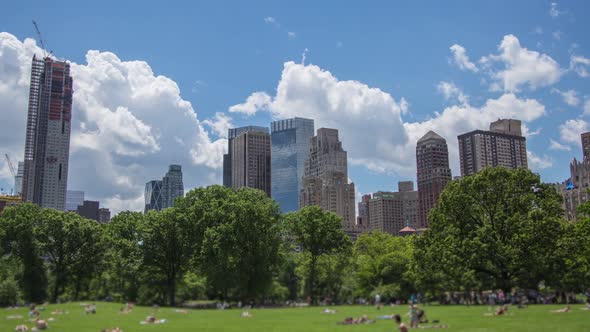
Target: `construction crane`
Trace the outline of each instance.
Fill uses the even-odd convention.
[[[13,165],[10,159],[8,154],[6,152],[5,156],[7,163],[9,167],[11,173],[13,177],[16,177],[17,174]]]
[[[43,53],[43,58],[51,57],[52,53],[51,51],[47,52],[47,51],[44,40],[42,37],[40,30],[35,20],[32,20],[32,22],[36,31],[38,41],[41,46]]]

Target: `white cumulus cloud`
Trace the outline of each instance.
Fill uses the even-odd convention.
[[[499,54],[482,57],[480,62],[489,69],[489,73],[496,83],[500,85],[504,91],[518,92],[522,86],[526,85],[532,90],[557,83],[564,72],[555,60],[547,55],[522,47],[517,37],[513,35],[506,35],[498,47]],[[494,67],[498,62],[501,68]]]
[[[462,104],[468,103],[468,96],[465,95],[461,89],[456,86],[453,82],[448,82],[442,81],[438,83],[437,88],[438,92],[442,93],[446,100],[451,100],[455,99]]]
[[[527,153],[528,163],[530,168],[535,171],[536,171],[553,167],[553,159],[549,156],[545,154],[541,156],[537,155],[531,151],[529,150]]]
[[[550,139],[550,144],[549,148],[550,150],[565,151],[571,151],[571,147],[567,145],[562,144],[552,139]]]
[[[582,119],[570,119],[564,123],[559,126],[559,129],[561,140],[568,143],[574,143],[581,146],[580,140],[581,140],[580,134],[589,131],[589,127],[587,122]]]
[[[562,91],[554,87],[551,91],[552,93],[556,93],[560,95],[563,99],[565,103],[571,106],[575,106],[579,105],[580,101],[579,97],[577,95],[576,91],[572,90]]]
[[[247,98],[247,99],[244,103],[232,106],[229,109],[230,112],[235,113],[242,113],[248,115],[253,115],[259,110],[268,108],[268,107],[271,102],[271,97],[267,93],[263,92],[255,92]]]
[[[455,44],[450,47],[450,49],[453,54],[453,62],[462,70],[468,70],[474,72],[478,72],[478,68],[474,63],[470,61],[468,56],[467,56],[465,48],[457,44]]]
[[[589,77],[590,75],[589,70],[588,72],[588,67],[590,67],[590,59],[582,56],[576,55],[572,55],[570,59],[570,69],[575,71],[579,76],[584,77]]]
[[[169,164],[177,163],[183,166],[185,188],[190,188],[211,183],[221,175],[222,155],[226,139],[211,140],[190,103],[182,98],[176,82],[167,77],[154,74],[149,64],[142,61],[124,61],[111,52],[90,51],[86,55],[86,64],[71,63],[71,73],[74,83],[72,131],[68,184],[69,189],[85,190],[87,198],[101,200],[101,205],[112,209],[117,212],[123,209],[141,210],[143,205],[142,198],[145,182],[163,177]],[[24,145],[25,122],[27,117],[28,91],[32,55],[42,53],[31,38],[22,42],[9,33],[0,33],[0,109],[12,111],[3,113],[3,120],[0,124],[0,136],[4,147],[15,159],[22,160]]]

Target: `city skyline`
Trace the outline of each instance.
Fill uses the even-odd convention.
[[[185,37],[187,33],[173,24],[154,35],[154,43],[147,43],[140,33],[137,42],[123,34],[120,39],[104,38],[110,32],[91,29],[81,37],[80,32],[58,29],[64,14],[89,23],[89,28],[98,22],[83,16],[75,6],[60,14],[60,8],[44,10],[24,3],[10,3],[5,13],[23,13],[19,15],[1,14],[0,60],[4,66],[0,81],[7,89],[0,92],[2,146],[16,162],[22,160],[29,66],[33,53],[43,54],[34,41],[30,18],[35,17],[56,57],[71,60],[71,73],[74,80],[74,102],[69,187],[84,190],[90,199],[99,200],[116,211],[127,209],[142,210],[144,182],[159,175],[158,169],[172,162],[184,165],[186,189],[221,182],[227,128],[250,124],[267,126],[271,121],[300,116],[314,119],[317,127],[337,128],[348,151],[350,177],[355,183],[358,202],[362,194],[393,189],[398,180],[416,180],[413,150],[417,139],[432,129],[447,139],[452,174],[460,174],[457,135],[478,129],[486,130],[489,123],[500,118],[522,119],[530,168],[540,173],[545,182],[561,182],[569,176],[569,161],[574,157],[582,160],[578,135],[590,129],[584,108],[589,105],[587,85],[590,51],[583,38],[589,24],[580,18],[588,3],[559,1],[554,9],[549,3],[520,2],[506,15],[498,4],[465,4],[455,12],[433,6],[385,4],[364,8],[344,7],[329,18],[333,22],[345,22],[349,14],[361,11],[356,34],[346,26],[327,27],[326,35],[313,34],[326,26],[313,14],[308,18],[298,10],[288,11],[271,4],[261,12],[241,9],[228,15],[239,20],[249,33],[266,42],[247,47],[252,41],[242,33],[243,41],[232,38],[216,42],[197,33],[195,40],[206,48],[188,61],[179,49],[157,36],[177,33],[172,39]],[[194,29],[227,21],[213,5],[206,5],[210,11],[184,10],[197,18]],[[0,160],[0,187],[12,187],[12,179],[4,162]],[[434,18],[423,30],[413,31],[436,11],[445,21]],[[236,27],[229,25],[211,37],[229,37]],[[494,22],[493,16],[499,13],[520,24]],[[231,51],[230,42],[237,43],[244,52]],[[406,24],[410,33],[397,32],[400,24]],[[172,12],[162,11],[162,19],[169,22]],[[408,51],[400,52],[392,45],[407,45]],[[482,24],[469,24],[477,16]],[[377,39],[357,36],[375,34]],[[303,17],[310,21],[303,27]],[[318,12],[327,9],[323,3]],[[388,39],[392,43],[376,43]],[[240,54],[239,59],[228,54]]]

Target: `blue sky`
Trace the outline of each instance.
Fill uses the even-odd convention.
[[[415,179],[415,157],[411,150],[416,138],[428,129],[441,129],[449,144],[457,146],[456,135],[485,125],[472,114],[485,111],[488,119],[507,114],[498,108],[506,107],[521,110],[529,133],[527,143],[535,161],[528,164],[546,181],[555,182],[568,178],[570,159],[582,155],[575,136],[589,129],[583,107],[590,96],[585,70],[590,70],[590,47],[588,40],[590,4],[586,1],[368,1],[319,2],[315,1],[214,1],[204,2],[106,1],[85,3],[78,1],[9,1],[0,13],[0,30],[14,36],[20,42],[35,37],[31,19],[38,22],[48,46],[57,56],[81,65],[79,82],[97,82],[95,74],[83,70],[89,49],[112,53],[122,62],[145,61],[155,76],[161,75],[176,83],[182,100],[190,102],[198,120],[196,140],[206,136],[211,141],[201,150],[178,150],[178,154],[191,153],[191,159],[183,166],[195,172],[184,181],[188,188],[222,181],[218,156],[224,143],[221,133],[228,123],[237,126],[249,124],[266,125],[274,118],[324,112],[316,106],[336,95],[338,101],[332,112],[318,115],[320,125],[332,125],[342,131],[343,144],[352,159],[349,172],[360,193],[397,189],[397,180]],[[89,159],[83,149],[105,152],[115,171],[141,174],[105,184],[93,183],[84,175],[89,166],[81,162],[70,166],[70,189],[84,189],[89,197],[106,201],[116,209],[135,208],[140,205],[143,183],[164,173],[171,157],[149,149],[138,160],[129,149],[146,147],[123,134],[127,122],[121,122],[122,131],[108,135],[122,139],[97,148],[87,134],[102,126],[81,98],[78,103],[84,114],[76,125],[80,134],[73,152],[80,155],[72,161]],[[117,103],[100,99],[102,107],[115,113],[117,107],[125,107],[128,113],[118,113],[113,122],[130,115],[138,136],[159,144],[160,150],[177,148],[161,141],[167,132],[158,126],[157,116],[144,117],[137,101],[127,103],[122,99]],[[228,111],[233,105],[243,104],[256,91],[270,97],[250,111]],[[14,143],[2,136],[6,149],[18,160],[22,155],[17,134]],[[462,47],[474,67],[463,67],[451,48],[454,44]],[[6,97],[4,104],[0,93],[0,113],[24,106]],[[170,111],[163,102],[159,112],[162,122]],[[0,185],[8,187],[5,166],[0,175]],[[305,88],[307,74],[318,88]],[[454,175],[458,175],[456,156],[451,155]],[[157,164],[139,172],[141,163]],[[0,68],[10,65],[0,54]],[[521,57],[509,58],[510,52],[520,52]],[[0,125],[7,136],[8,121]],[[391,124],[375,130],[373,124]],[[363,126],[362,117],[374,118]],[[351,86],[343,87],[336,82],[349,82]],[[107,150],[120,144],[119,152]],[[191,137],[175,137],[186,143]],[[505,41],[506,54],[499,47]],[[333,83],[331,90],[319,91]],[[307,104],[308,99],[324,101]],[[360,105],[361,111],[347,105]],[[276,95],[285,91],[284,100]],[[87,87],[80,85],[81,96]],[[383,101],[389,95],[394,102]],[[375,95],[370,88],[380,89]]]

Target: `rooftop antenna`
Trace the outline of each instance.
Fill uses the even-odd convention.
[[[39,28],[35,20],[32,20],[32,22],[36,31],[38,41],[41,46],[43,53],[43,57],[44,59],[51,56],[52,54],[52,52],[51,51],[47,52],[47,47],[46,49],[45,43]]]

